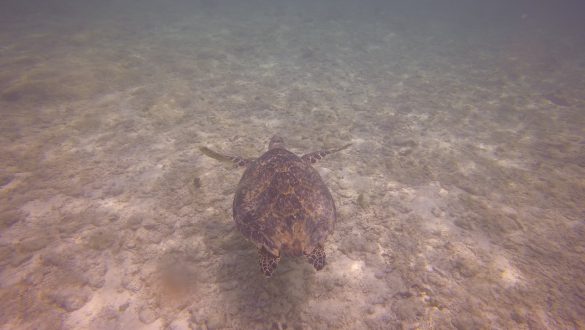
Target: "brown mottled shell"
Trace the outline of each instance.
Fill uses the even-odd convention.
[[[233,216],[238,228],[242,234],[260,247],[264,246],[269,252],[276,256],[300,256],[304,253],[310,253],[319,243],[323,243],[329,234],[333,231],[336,220],[334,201],[328,189],[318,173],[308,162],[304,162],[296,155],[284,149],[277,148],[270,150],[249,165],[242,177],[236,190],[233,205]]]

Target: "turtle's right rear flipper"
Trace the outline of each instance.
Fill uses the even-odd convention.
[[[239,156],[234,156],[224,155],[216,152],[206,147],[200,147],[200,151],[207,156],[222,162],[229,162],[235,164],[236,167],[245,167],[249,165],[254,159],[245,159]]]

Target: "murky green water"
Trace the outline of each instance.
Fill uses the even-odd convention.
[[[442,5],[371,2],[298,3],[212,1],[160,3],[113,1],[104,3],[56,2],[1,5],[0,46],[0,327],[7,329],[385,329],[572,329],[585,327],[585,155],[585,29],[577,6],[530,2],[501,5],[451,1]],[[229,154],[251,158],[261,156],[272,134],[283,135],[290,150],[298,154],[352,143],[351,147],[314,164],[334,196],[338,215],[336,229],[325,245],[329,264],[319,273],[301,258],[283,258],[273,278],[266,280],[258,270],[256,248],[236,230],[232,217],[232,198],[242,171],[204,156],[198,148],[204,146]]]

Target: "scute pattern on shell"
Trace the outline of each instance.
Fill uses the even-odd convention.
[[[323,242],[334,229],[336,219],[334,202],[328,189],[316,170],[293,153],[281,148],[276,148],[268,151],[248,166],[241,179],[236,190],[233,207],[233,216],[240,232],[249,239],[256,243],[258,247],[264,247],[274,255],[300,256],[310,252],[319,244]]]

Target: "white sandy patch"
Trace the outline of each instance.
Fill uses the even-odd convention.
[[[515,287],[524,283],[523,277],[518,269],[517,269],[510,263],[508,259],[501,255],[497,255],[494,259],[492,265],[496,270],[500,277],[499,279],[503,284],[506,288],[510,288]]]

